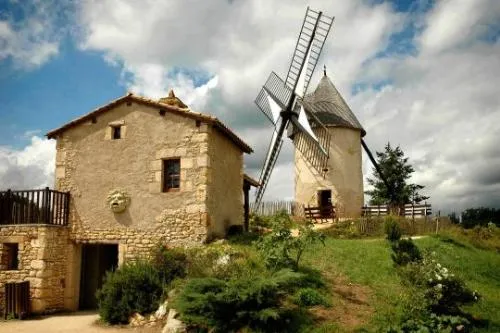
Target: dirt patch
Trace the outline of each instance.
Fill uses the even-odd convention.
[[[350,283],[344,276],[338,276],[334,277],[324,277],[330,286],[330,290],[332,294],[332,307],[315,307],[310,310],[318,323],[334,322],[350,331],[367,323],[374,313],[374,309],[370,304],[372,293],[371,289],[366,286]]]

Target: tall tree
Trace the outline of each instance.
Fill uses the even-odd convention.
[[[389,204],[394,207],[401,207],[408,203],[418,203],[430,198],[419,193],[425,186],[416,184],[409,184],[407,183],[415,169],[409,163],[403,152],[399,146],[395,148],[391,147],[390,143],[387,143],[383,152],[376,152],[377,158],[377,162],[390,187],[389,190],[374,167],[373,172],[374,178],[368,178],[367,182],[375,188],[365,193],[371,196],[370,204],[376,205]],[[393,192],[392,198],[390,190],[391,188]]]

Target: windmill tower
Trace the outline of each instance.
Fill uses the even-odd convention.
[[[305,149],[298,149],[302,143],[301,132],[294,136],[295,152],[294,156],[295,168],[295,201],[305,206],[320,207],[328,206],[334,204],[337,217],[359,217],[364,200],[362,165],[362,149],[361,139],[366,133],[351,110],[327,75],[325,67],[324,74],[316,88],[313,92],[305,96],[302,102],[303,107],[308,114],[313,114],[327,128],[330,139],[328,147],[328,161],[325,169],[319,170],[311,165],[309,157],[301,152]]]
[[[363,189],[361,165],[361,145],[365,150],[390,193],[394,193],[362,138],[366,134],[361,125],[326,74],[326,70],[316,90],[310,94],[305,94],[334,19],[308,7],[302,25],[286,79],[282,80],[276,73],[272,72],[255,100],[257,105],[275,127],[259,180],[261,185],[256,193],[255,208],[260,205],[270,177],[282,147],[285,130],[294,143],[295,151],[295,199],[301,204],[313,206],[326,206],[335,204],[338,217],[356,217],[360,215],[363,202]]]

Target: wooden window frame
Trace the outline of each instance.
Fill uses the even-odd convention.
[[[6,266],[4,270],[13,271],[19,270],[19,243],[9,242],[6,242],[1,244],[4,246],[2,252],[8,251],[7,255],[4,254],[6,253],[2,253],[2,266]]]
[[[181,171],[180,167],[181,163],[181,158],[179,157],[172,157],[174,158],[170,158],[164,159],[162,161],[162,178],[161,189],[163,193],[178,192],[180,191],[181,175]],[[168,175],[167,174],[167,164],[170,163],[174,162],[177,161],[178,163],[178,167],[179,171],[178,174]],[[174,177],[177,176],[178,178],[178,187],[168,187],[168,181],[165,177]]]
[[[122,125],[111,125],[111,140],[119,140],[123,138],[122,133]],[[118,131],[119,136],[117,137],[115,137],[115,135]]]

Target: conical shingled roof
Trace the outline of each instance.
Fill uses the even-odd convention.
[[[325,73],[315,90],[315,91],[305,96],[302,104],[307,111],[312,113],[326,126],[335,126],[346,127],[361,130],[361,136],[365,136],[366,132],[343,98]]]

